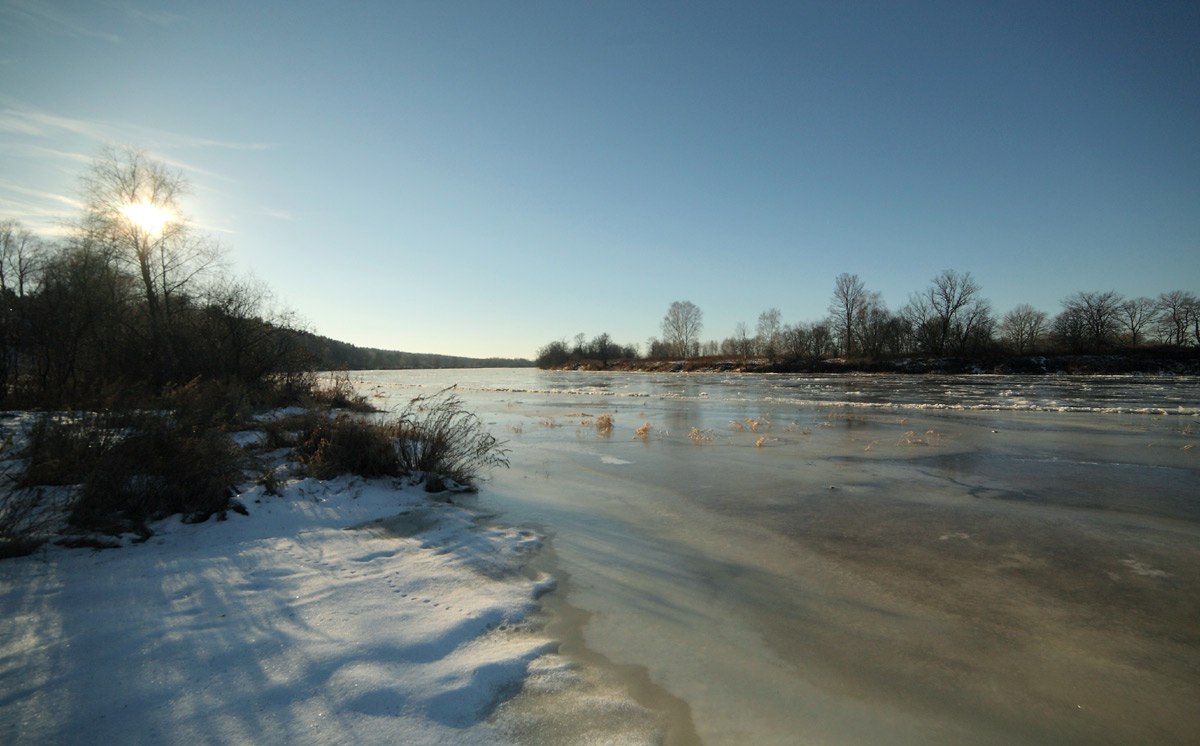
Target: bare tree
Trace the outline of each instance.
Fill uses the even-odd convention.
[[[818,361],[833,349],[833,337],[828,323],[799,323],[784,328],[780,335],[783,354],[788,358],[794,360],[803,360],[810,363]]]
[[[889,343],[889,336],[893,330],[893,316],[888,310],[879,292],[869,292],[864,295],[854,326],[854,337],[858,342],[861,353],[871,358],[879,358]]]
[[[778,356],[779,346],[779,337],[781,326],[781,311],[777,308],[771,308],[761,313],[758,318],[757,325],[758,342],[761,353],[765,355],[770,362],[774,362]]]
[[[968,272],[960,274],[952,270],[945,270],[934,278],[930,286],[923,293],[912,296],[904,314],[911,324],[921,347],[930,354],[943,355],[955,348],[960,353],[973,344],[978,343],[982,330],[990,328],[990,305],[980,297],[980,287]]]
[[[849,356],[854,354],[858,348],[855,336],[859,316],[863,313],[867,298],[867,293],[863,281],[855,274],[842,273],[835,279],[835,289],[829,308],[834,331],[838,339],[842,354]]]
[[[680,357],[689,357],[698,346],[700,332],[702,328],[702,311],[690,301],[675,301],[669,306],[668,310],[661,323],[664,341],[672,353]]]
[[[1158,310],[1158,304],[1152,299],[1145,297],[1127,300],[1119,305],[1117,309],[1117,323],[1124,333],[1125,340],[1129,345],[1137,347],[1142,341],[1143,332],[1156,318]]]
[[[744,322],[738,322],[735,326],[733,341],[733,346],[737,355],[739,355],[744,363],[751,353],[752,341],[749,335],[747,324]]]
[[[603,332],[592,339],[588,347],[588,357],[596,359],[600,362],[602,367],[607,367],[608,362],[622,354],[622,348],[612,340],[611,336],[607,332]]]
[[[81,229],[81,238],[110,245],[119,258],[130,265],[139,280],[150,326],[151,353],[160,374],[170,355],[168,329],[174,303],[196,279],[215,265],[219,258],[219,249],[206,237],[198,234],[180,210],[179,201],[188,189],[182,174],[148,158],[140,151],[111,149],[104,152],[84,178],[85,215]]]
[[[1178,290],[1161,294],[1158,298],[1157,336],[1168,344],[1182,346],[1188,343],[1190,328],[1200,322],[1200,300],[1192,293]],[[1200,345],[1200,337],[1195,342]]]
[[[15,220],[0,221],[0,402],[6,397],[10,383],[20,378],[21,346],[28,329],[24,318],[27,291],[32,291],[35,277],[43,263],[44,247],[40,240]]]
[[[1019,355],[1028,354],[1036,348],[1040,339],[1045,333],[1047,329],[1048,315],[1028,304],[1022,304],[1007,312],[1001,321],[1000,328],[1001,336],[1004,343],[1013,352]]]
[[[1072,325],[1082,333],[1082,348],[1096,350],[1111,346],[1116,341],[1120,308],[1123,301],[1122,296],[1113,290],[1103,292],[1078,292],[1063,300],[1064,312],[1072,317]]]
[[[0,221],[0,291],[6,296],[24,297],[44,259],[44,248],[42,242],[31,232],[15,220]]]

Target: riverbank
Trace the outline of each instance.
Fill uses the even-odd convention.
[[[1114,354],[1066,355],[992,356],[974,358],[946,357],[902,357],[879,360],[836,358],[808,361],[772,362],[762,357],[745,358],[726,356],[699,357],[680,360],[621,359],[604,362],[592,360],[559,365],[552,370],[569,370],[635,372],[676,372],[697,373],[720,372],[837,374],[846,373],[967,374],[1030,375],[1114,375],[1140,373],[1152,375],[1200,375],[1200,348],[1172,349],[1165,348],[1128,351]]]
[[[393,481],[343,477],[326,481],[290,474],[281,466],[275,495],[258,485],[237,496],[250,515],[189,525],[177,517],[155,523],[151,540],[102,551],[71,549],[49,544],[31,555],[0,561],[0,741],[14,744],[96,742],[157,744],[166,742],[327,744],[331,743],[484,744],[522,742],[549,727],[548,714],[512,699],[539,696],[561,701],[583,676],[545,629],[539,600],[555,586],[551,575],[528,569],[544,543],[534,531],[493,525],[478,511],[431,499],[424,490]],[[590,687],[589,711],[621,714],[630,724],[623,733],[634,742],[651,742],[658,722],[614,687]]]

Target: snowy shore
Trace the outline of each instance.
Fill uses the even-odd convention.
[[[173,518],[155,525],[150,541],[103,552],[48,546],[29,556],[0,562],[0,741],[7,743],[493,743],[509,741],[519,718],[494,717],[497,706],[534,678],[545,688],[570,679],[573,665],[554,653],[556,645],[531,623],[540,595],[554,586],[550,576],[528,577],[521,571],[542,540],[530,531],[489,526],[470,510],[429,499],[419,488],[351,477],[325,482],[292,477],[275,497],[256,487],[239,496],[251,515],[190,525]]]

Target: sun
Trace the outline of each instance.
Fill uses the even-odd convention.
[[[159,236],[163,231],[167,224],[177,219],[176,215],[169,210],[148,202],[139,202],[125,205],[119,209],[120,213],[135,226],[147,234],[153,236]]]

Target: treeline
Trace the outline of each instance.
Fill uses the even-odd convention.
[[[511,366],[531,363],[520,360],[489,360],[362,348],[306,332],[291,314],[275,307],[267,287],[232,277],[222,271],[220,248],[191,224],[179,209],[188,185],[181,175],[135,151],[111,150],[99,157],[83,179],[82,213],[61,240],[43,240],[14,220],[0,221],[0,407],[84,407],[147,400],[198,380],[230,384],[256,403],[289,398],[312,386],[312,371],[349,369]]]
[[[643,360],[661,360],[712,357],[765,360],[770,365],[813,364],[834,359],[869,362],[909,357],[983,359],[1003,355],[1012,356],[1108,353],[1149,348],[1194,349],[1200,347],[1200,300],[1194,292],[1179,290],[1165,292],[1154,298],[1127,298],[1115,291],[1080,291],[1065,297],[1055,316],[1024,303],[998,315],[971,274],[947,270],[934,277],[926,288],[910,295],[908,302],[896,311],[889,309],[878,292],[869,290],[857,275],[843,274],[836,278],[826,318],[786,325],[776,307],[760,313],[753,331],[744,321],[737,324],[732,335],[720,340],[701,341],[702,311],[689,301],[672,302],[660,324],[662,336],[649,338]],[[562,360],[562,343],[552,343],[538,351],[537,362],[542,368],[595,362],[605,368],[615,356],[602,359],[581,349],[576,357]],[[637,348],[624,348],[633,353],[626,358],[639,358]]]
[[[42,240],[13,220],[0,225],[0,406],[88,406],[117,400],[150,401],[159,394],[200,379],[233,383],[253,396],[300,386],[311,361],[294,336],[291,317],[271,310],[269,293],[262,286],[220,273],[220,249],[178,212],[178,201],[187,187],[182,176],[134,151],[107,151],[84,177],[83,213],[61,241]]]
[[[322,370],[389,370],[412,369],[517,367],[531,367],[534,363],[528,359],[496,358],[476,358],[426,353],[416,353],[361,347],[304,331],[298,333],[300,346],[312,356],[315,365]]]
[[[636,345],[621,345],[613,341],[608,333],[601,333],[588,342],[584,334],[577,334],[572,343],[568,343],[565,339],[552,341],[537,351],[534,362],[539,368],[550,368],[568,365],[578,365],[590,361],[606,366],[611,360],[635,358],[639,355]]]

